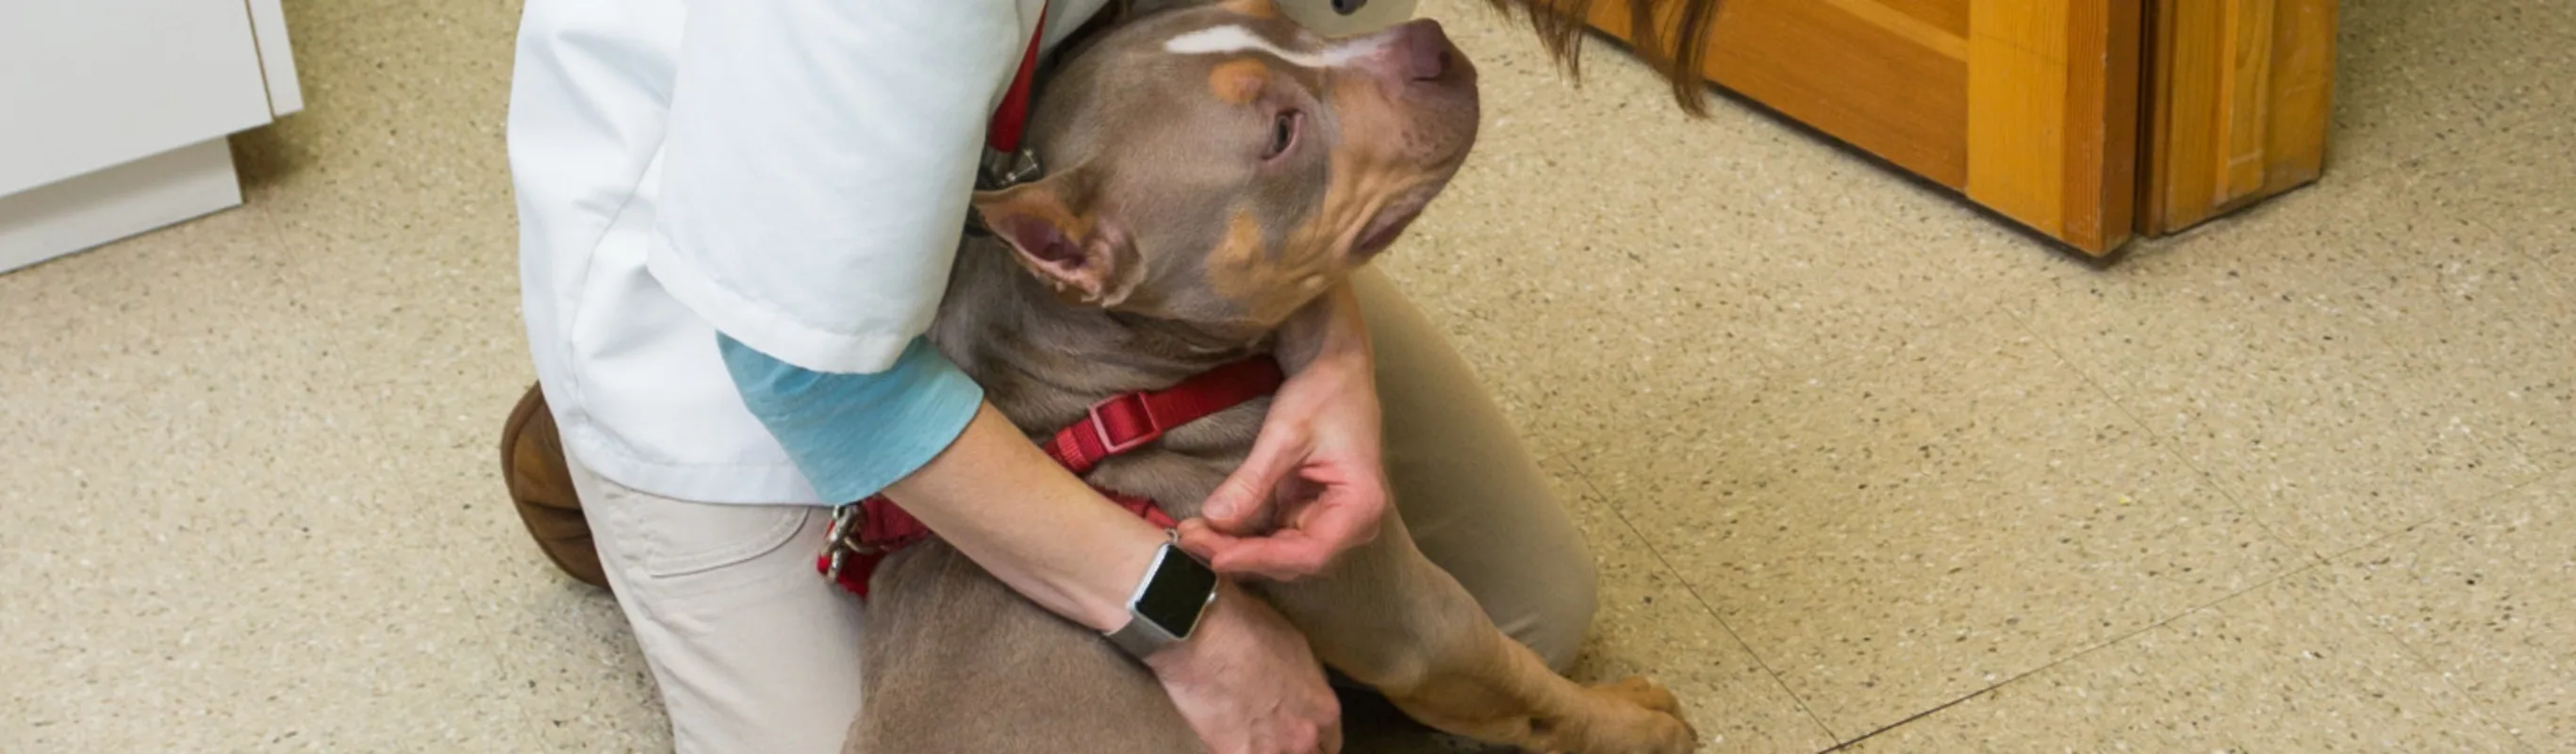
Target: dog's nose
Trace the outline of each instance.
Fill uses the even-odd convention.
[[[1411,81],[1433,81],[1441,79],[1456,67],[1458,51],[1436,21],[1421,19],[1406,24],[1399,28],[1399,41],[1404,76]]]

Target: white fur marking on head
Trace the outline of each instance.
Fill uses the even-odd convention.
[[[1183,55],[1249,52],[1265,52],[1291,64],[1307,68],[1334,68],[1347,66],[1353,61],[1377,52],[1385,46],[1386,34],[1370,35],[1339,44],[1317,53],[1296,52],[1284,49],[1239,25],[1223,25],[1199,30],[1175,36],[1165,43],[1166,52]]]

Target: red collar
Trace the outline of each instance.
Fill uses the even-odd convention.
[[[1102,460],[1152,443],[1169,430],[1274,393],[1286,377],[1273,357],[1262,356],[1227,364],[1193,376],[1165,390],[1119,394],[1091,406],[1083,419],[1059,431],[1042,446],[1048,456],[1078,476],[1093,470]],[[931,537],[934,533],[881,494],[836,510],[824,553],[817,559],[817,570],[864,599],[874,567],[890,552]],[[1172,528],[1178,524],[1150,500],[1101,489],[1107,498],[1161,528]]]

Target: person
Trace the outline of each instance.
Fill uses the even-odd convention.
[[[1126,601],[1168,535],[1122,511],[1045,457],[922,338],[960,236],[985,128],[1035,30],[1046,53],[1112,6],[1110,0],[945,0],[934,2],[526,0],[505,128],[519,215],[523,313],[538,379],[504,427],[504,476],[532,531],[557,564],[613,592],[655,680],[680,752],[835,752],[858,705],[863,604],[814,572],[832,506],[882,492],[1016,590],[1054,612],[1105,633],[1127,621]],[[1459,579],[1506,631],[1561,667],[1572,661],[1595,609],[1593,561],[1547,482],[1463,361],[1379,273],[1366,272],[1291,323],[1282,340],[1314,351],[1283,384],[1248,462],[1207,502],[1207,521],[1187,523],[1184,547],[1230,578],[1297,579],[1371,536],[1391,499],[1425,553]],[[1225,585],[1194,634],[1143,659],[1214,752],[1332,751],[1339,711],[1304,641],[1274,611]],[[1291,16],[1347,31],[1408,16],[1409,2],[1278,0]],[[1574,20],[1532,14],[1560,52]],[[1243,528],[1275,508],[1287,525],[1267,534]]]

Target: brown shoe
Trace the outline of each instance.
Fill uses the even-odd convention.
[[[539,388],[532,386],[515,407],[505,424],[501,445],[502,472],[510,497],[541,550],[563,570],[579,581],[603,588],[609,587],[568,467],[556,425]]]

